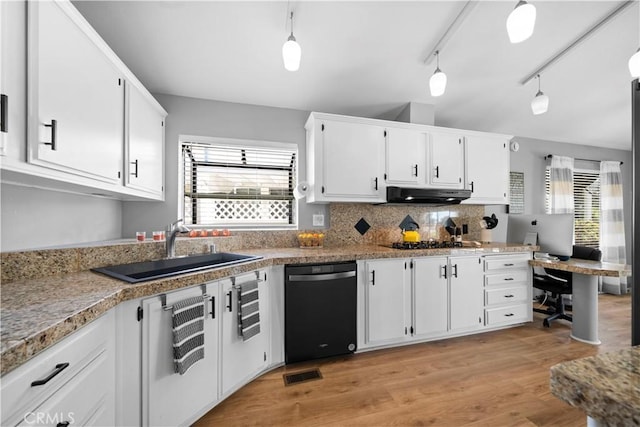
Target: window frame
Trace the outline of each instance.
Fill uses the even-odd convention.
[[[578,233],[576,227],[576,221],[584,218],[576,218],[576,213],[580,213],[574,207],[574,244],[584,245],[590,247],[599,248],[600,244],[600,232],[599,228],[600,224],[600,212],[598,212],[597,217],[598,229],[597,240],[591,239],[586,241],[581,227],[580,233],[581,240],[577,242]],[[575,177],[576,174],[591,175],[595,175],[594,183],[599,181],[600,169],[594,166],[592,167],[578,167],[574,168],[574,201],[576,208],[578,200],[583,200],[582,196],[576,194]],[[545,169],[544,188],[544,194],[545,198],[544,202],[545,212],[550,214],[550,167],[548,164]],[[598,191],[598,196],[596,205],[599,207],[601,202],[600,197],[600,191]],[[592,208],[594,205],[592,202]]]
[[[200,144],[225,145],[231,147],[254,147],[258,149],[276,149],[289,150],[295,153],[295,161],[291,191],[293,190],[299,181],[299,167],[300,157],[298,144],[292,143],[262,140],[244,139],[187,135],[180,135],[177,150],[178,174],[178,204],[177,208],[178,214],[178,218],[183,218],[185,211],[185,196],[184,191],[185,187],[184,182],[185,177],[184,164],[182,154],[182,145],[190,143]],[[211,224],[207,225],[197,224],[188,224],[188,227],[194,229],[221,229],[254,231],[267,230],[297,230],[299,222],[299,200],[292,196],[291,203],[291,224],[262,224],[258,223],[250,224],[229,224],[219,225]]]

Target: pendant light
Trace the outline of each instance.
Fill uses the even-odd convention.
[[[519,43],[529,38],[533,34],[536,17],[536,7],[523,0],[520,0],[507,19],[506,25],[509,38],[511,43]]]
[[[431,77],[429,82],[431,95],[435,97],[440,96],[444,93],[446,88],[447,80],[446,74],[441,71],[439,67],[439,51],[436,51],[435,53],[437,61],[437,66],[434,73]]]
[[[282,52],[285,70],[286,69],[289,71],[296,71],[299,69],[301,56],[301,48],[293,34],[293,10],[290,15],[291,27],[291,33],[287,40],[284,44],[282,48]]]
[[[538,79],[538,91],[535,96],[531,103],[531,108],[534,115],[538,115],[546,113],[548,109],[549,97],[543,93],[540,89],[540,75],[538,74],[536,78]]]

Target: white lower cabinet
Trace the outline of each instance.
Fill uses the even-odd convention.
[[[531,267],[527,264],[531,257],[531,253],[521,253],[490,256],[485,256],[484,275],[484,287],[485,321],[488,327],[506,326],[525,322],[533,320],[531,273]]]
[[[384,260],[370,260],[365,262],[365,278],[362,282],[364,287],[365,301],[365,343],[369,345],[394,343],[405,340],[409,334],[410,318],[410,289],[409,282],[410,278],[407,268],[409,260],[403,259],[386,259]]]
[[[114,312],[112,310],[2,377],[1,394],[1,425],[36,425],[40,426],[81,425],[115,425],[115,337]]]
[[[218,388],[219,312],[217,308],[219,283],[213,282],[142,300],[143,313],[142,326],[143,343],[142,348],[142,424],[152,426],[170,426],[185,425],[193,422],[211,407],[218,398]],[[173,335],[172,326],[172,306],[181,301],[194,297],[203,299],[205,308],[203,324],[204,358],[197,361],[183,374],[177,373],[174,367]]]
[[[359,277],[358,316],[359,349],[367,349],[464,335],[532,320],[531,307],[531,287],[528,265],[529,253],[495,255],[428,256],[410,259],[387,259],[359,261]]]
[[[265,269],[221,281],[221,325],[222,329],[221,336],[221,397],[226,397],[263,371],[269,364],[268,352],[270,343],[268,307],[269,303],[267,288],[267,273]],[[256,280],[258,278],[258,290],[260,333],[244,341],[239,331],[238,297],[242,284]]]
[[[449,326],[449,286],[447,274],[447,257],[431,257],[417,258],[413,260],[413,317],[414,335],[418,337],[429,336],[447,333]]]
[[[450,327],[451,331],[467,330],[478,329],[484,326],[483,315],[483,310],[484,306],[482,280],[483,274],[482,256],[449,257],[447,273],[450,281]]]

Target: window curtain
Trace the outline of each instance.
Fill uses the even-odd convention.
[[[601,193],[600,210],[600,249],[602,253],[602,261],[614,263],[626,264],[626,253],[624,228],[622,178],[620,163],[615,161],[601,161],[600,166]],[[628,292],[627,278],[603,277],[601,290],[606,293],[623,294]]]
[[[557,214],[574,213],[574,183],[573,179],[574,163],[574,159],[569,157],[553,155],[551,159],[550,168],[550,213]]]

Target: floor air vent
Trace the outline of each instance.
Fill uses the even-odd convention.
[[[322,379],[322,374],[318,368],[299,372],[296,373],[284,374],[283,377],[285,385],[286,386],[292,385],[308,381]]]

